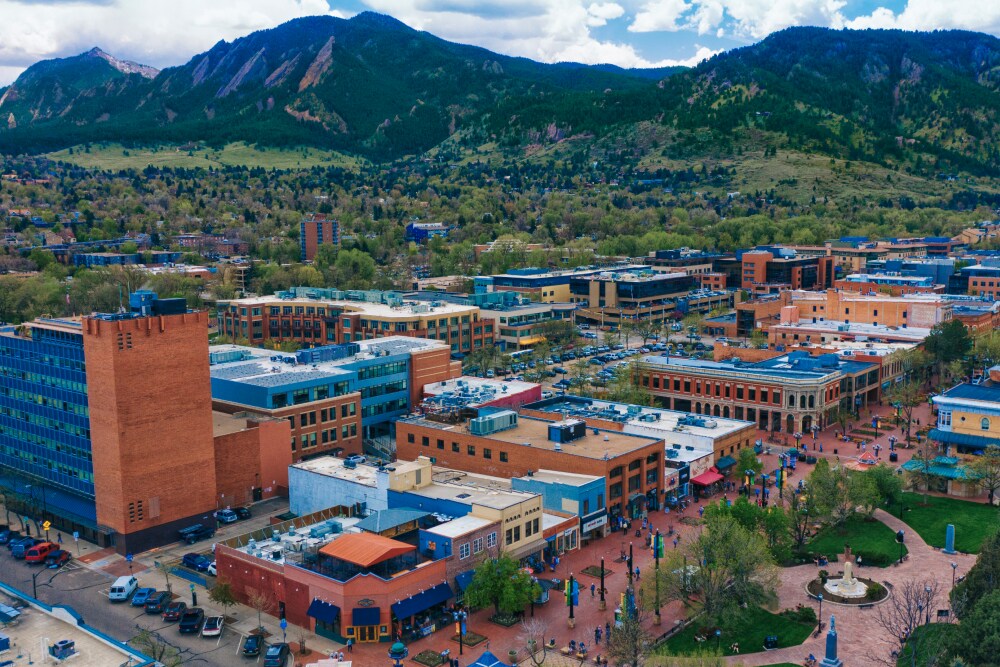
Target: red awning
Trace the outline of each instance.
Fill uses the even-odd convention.
[[[723,479],[723,475],[716,472],[708,471],[695,477],[691,480],[695,485],[702,486],[708,486]]]

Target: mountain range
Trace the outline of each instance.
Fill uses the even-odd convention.
[[[471,145],[493,141],[513,147],[574,136],[600,138],[641,127],[655,127],[672,141],[671,151],[738,150],[746,143],[782,146],[856,159],[988,172],[1000,165],[1000,39],[972,32],[837,31],[818,28],[788,28],[751,46],[720,54],[690,69],[629,70],[607,65],[545,64],[446,41],[380,14],[366,12],[347,20],[330,17],[305,17],[229,42],[222,41],[185,64],[160,71],[114,58],[97,48],[75,57],[37,62],[0,93],[0,152],[37,152],[97,141],[133,143],[246,141],[280,146],[309,145],[387,159],[422,153],[450,138]]]

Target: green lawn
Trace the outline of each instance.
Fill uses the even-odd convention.
[[[945,543],[946,526],[950,523],[955,525],[955,549],[967,553],[978,553],[983,540],[997,528],[999,515],[997,509],[981,503],[952,498],[928,496],[928,504],[924,505],[923,495],[916,493],[905,493],[903,521],[913,528],[927,544],[937,547],[943,547]],[[898,505],[891,509],[898,515]]]
[[[863,564],[882,567],[886,567],[899,558],[900,550],[893,530],[879,521],[868,521],[860,515],[851,515],[843,524],[836,526],[826,526],[805,546],[809,553],[826,555],[831,560],[844,554],[844,544],[850,544],[853,555],[861,555]],[[904,545],[903,552],[907,553]]]
[[[107,170],[136,169],[141,170],[148,166],[182,168],[237,166],[272,168],[283,170],[307,169],[316,166],[335,166],[355,170],[359,165],[359,160],[340,153],[310,147],[290,148],[267,148],[236,141],[218,149],[202,146],[189,151],[170,145],[160,145],[145,147],[125,147],[119,144],[105,143],[92,144],[89,153],[81,146],[54,152],[47,155],[50,159],[69,162],[87,168]]]
[[[657,653],[673,655],[695,655],[705,651],[715,651],[718,645],[725,655],[733,655],[729,647],[738,642],[741,653],[752,653],[762,651],[765,637],[772,634],[777,635],[779,648],[798,646],[808,638],[814,627],[787,618],[758,607],[742,611],[738,620],[732,628],[722,627],[722,633],[718,640],[713,635],[703,642],[699,642],[694,639],[701,631],[701,625],[697,619],[681,632],[669,639],[657,649]]]
[[[926,667],[937,662],[928,663],[927,658],[928,654],[936,658],[938,654],[938,649],[943,641],[957,629],[958,625],[943,623],[931,623],[933,624],[918,627],[914,630],[913,637],[919,639],[916,659],[915,663],[917,667]],[[911,644],[907,643],[897,660],[897,667],[911,667]]]

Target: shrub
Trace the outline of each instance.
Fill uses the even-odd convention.
[[[886,595],[886,590],[884,586],[876,582],[869,582],[866,595],[866,599],[873,601],[877,601],[883,599]]]
[[[817,616],[815,610],[811,607],[802,605],[798,605],[793,609],[783,610],[782,615],[792,621],[809,625],[815,625],[817,621]]]
[[[829,572],[824,569],[819,571],[819,577],[821,582],[825,585],[829,578]]]

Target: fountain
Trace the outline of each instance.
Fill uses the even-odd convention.
[[[853,576],[853,565],[850,560],[846,560],[844,566],[844,571],[842,579],[829,579],[824,585],[824,589],[830,593],[845,598],[864,598],[867,594],[868,586],[864,583]]]

